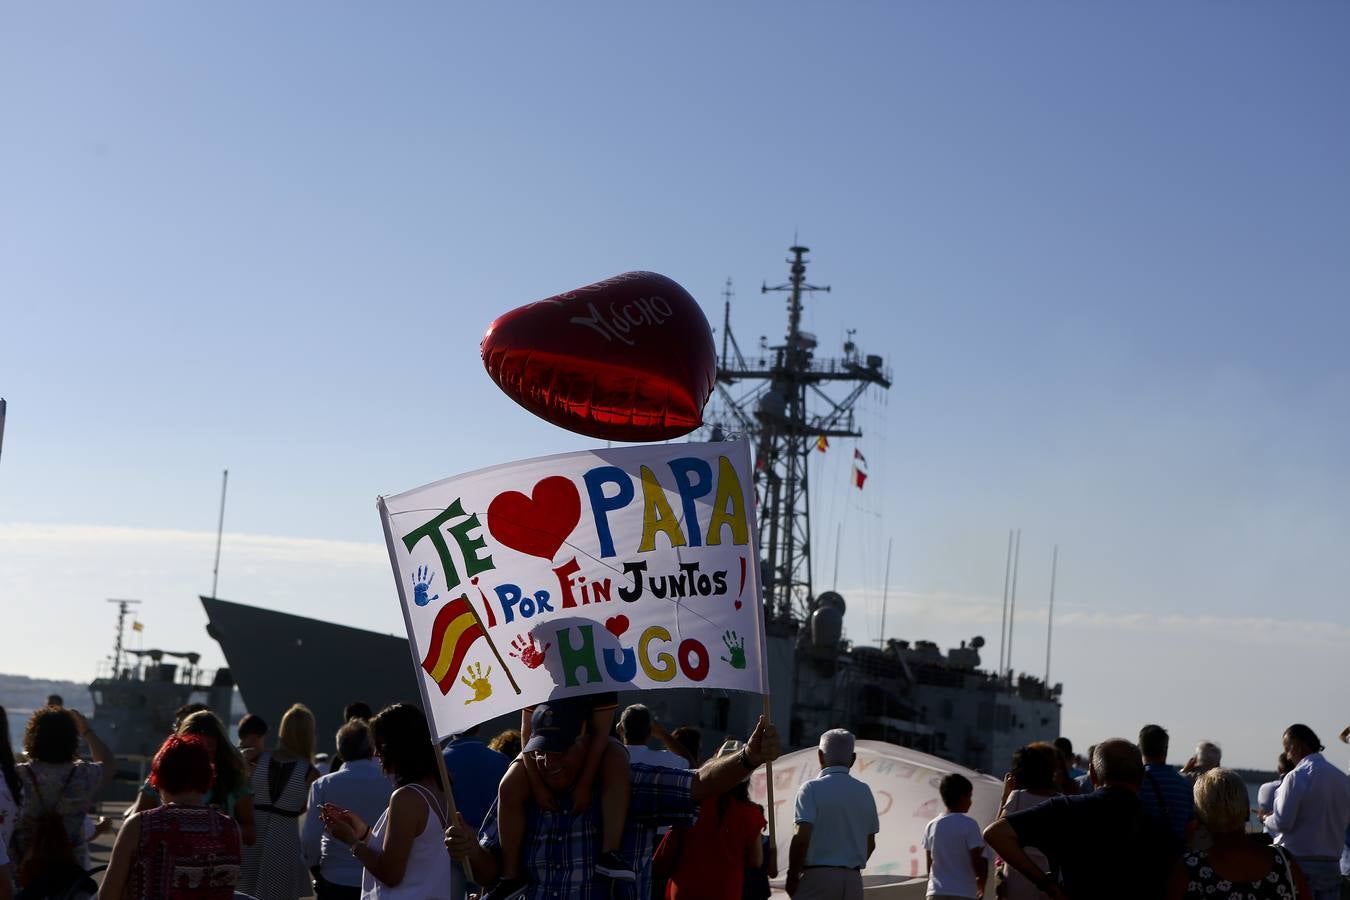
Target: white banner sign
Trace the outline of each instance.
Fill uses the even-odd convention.
[[[1001,781],[940,758],[884,742],[860,740],[855,745],[857,760],[849,773],[870,786],[880,819],[877,847],[863,874],[869,876],[921,877],[927,874],[923,837],[926,823],[945,811],[937,786],[948,773],[959,773],[971,780],[974,790],[971,814],[983,830],[997,815],[1002,789]],[[815,746],[785,755],[773,764],[776,827],[778,835],[790,835],[794,827],[794,805],[799,786],[819,776],[821,768]],[[761,768],[751,776],[751,798],[760,803],[766,802],[765,773]],[[787,872],[789,840],[779,837],[779,873]]]
[[[754,542],[755,524],[748,442],[667,444],[572,453],[507,464],[448,479],[378,501],[428,715],[438,738],[457,733],[488,719],[547,699],[619,690],[694,687],[765,692],[762,609]]]

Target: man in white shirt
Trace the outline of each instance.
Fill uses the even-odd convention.
[[[644,704],[633,704],[623,710],[620,716],[617,731],[628,752],[630,764],[642,764],[659,767],[683,769],[690,768],[688,761],[683,757],[669,750],[650,749],[647,745],[652,736],[653,724],[650,710]]]
[[[316,897],[320,900],[354,900],[360,896],[363,866],[346,845],[337,841],[325,830],[319,815],[323,803],[332,803],[355,812],[367,823],[375,823],[388,807],[393,785],[373,757],[373,747],[368,723],[361,719],[351,719],[337,731],[337,749],[345,763],[338,771],[318,778],[311,786],[302,836],[302,844],[305,860],[315,878]]]
[[[1339,863],[1350,818],[1350,778],[1325,759],[1321,752],[1324,748],[1311,728],[1303,724],[1294,724],[1285,731],[1283,739],[1285,753],[1293,767],[1276,791],[1273,811],[1263,819],[1266,830],[1278,834],[1277,842],[1297,859],[1313,891],[1313,900],[1339,900],[1341,876]]]
[[[856,760],[854,735],[843,729],[835,729],[822,734],[817,755],[823,770],[818,777],[802,785],[796,796],[794,812],[795,826],[790,848],[785,891],[796,900],[863,900],[861,872],[874,850],[879,820],[874,798],[868,785],[850,775],[849,770]]]

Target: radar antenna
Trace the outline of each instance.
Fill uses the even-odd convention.
[[[850,331],[843,358],[815,359],[816,336],[800,330],[804,295],[831,289],[805,281],[808,248],[795,244],[789,248],[789,282],[774,286],[763,284],[760,293],[787,292],[788,328],[783,344],[772,346],[761,340],[764,357],[748,360],[743,357],[730,328],[730,291],[726,292],[723,349],[717,372],[718,406],[726,421],[710,416],[707,423],[714,435],[740,433],[751,437],[755,448],[755,482],[759,506],[759,545],[767,621],[790,628],[808,616],[812,605],[811,539],[808,461],[812,446],[822,437],[861,437],[861,432],[854,424],[853,406],[871,384],[889,389],[892,379],[880,356],[859,357]],[[843,399],[834,399],[823,387],[830,381],[849,386]],[[737,397],[731,389],[740,382],[750,382],[749,391]],[[816,410],[808,407],[808,398],[818,402]]]

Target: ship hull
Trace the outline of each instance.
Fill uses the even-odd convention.
[[[824,653],[804,648],[795,629],[770,628],[767,638],[771,713],[789,750],[815,744],[823,730],[844,726],[861,737],[917,749],[983,772],[1002,772],[1017,746],[1058,736],[1061,707],[1054,696],[1026,697],[1002,688],[997,678],[972,668],[960,671],[936,670],[923,665],[903,666],[890,654],[879,665],[876,651],[840,649]],[[261,715],[274,730],[291,703],[302,702],[316,714],[319,749],[331,751],[346,703],[363,699],[377,709],[394,702],[420,703],[415,669],[407,639],[203,596],[209,634],[220,643],[248,711]],[[765,706],[762,696],[723,690],[671,689],[621,692],[620,704],[643,702],[666,728],[692,724],[702,729],[705,758],[727,737],[745,740]],[[521,724],[514,713],[484,723],[479,729],[486,737]]]

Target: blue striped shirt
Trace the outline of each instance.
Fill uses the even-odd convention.
[[[1193,799],[1193,782],[1181,775],[1173,768],[1164,764],[1145,764],[1145,776],[1139,795],[1144,810],[1153,817],[1165,820],[1179,839],[1185,840],[1186,825],[1194,818]]]

